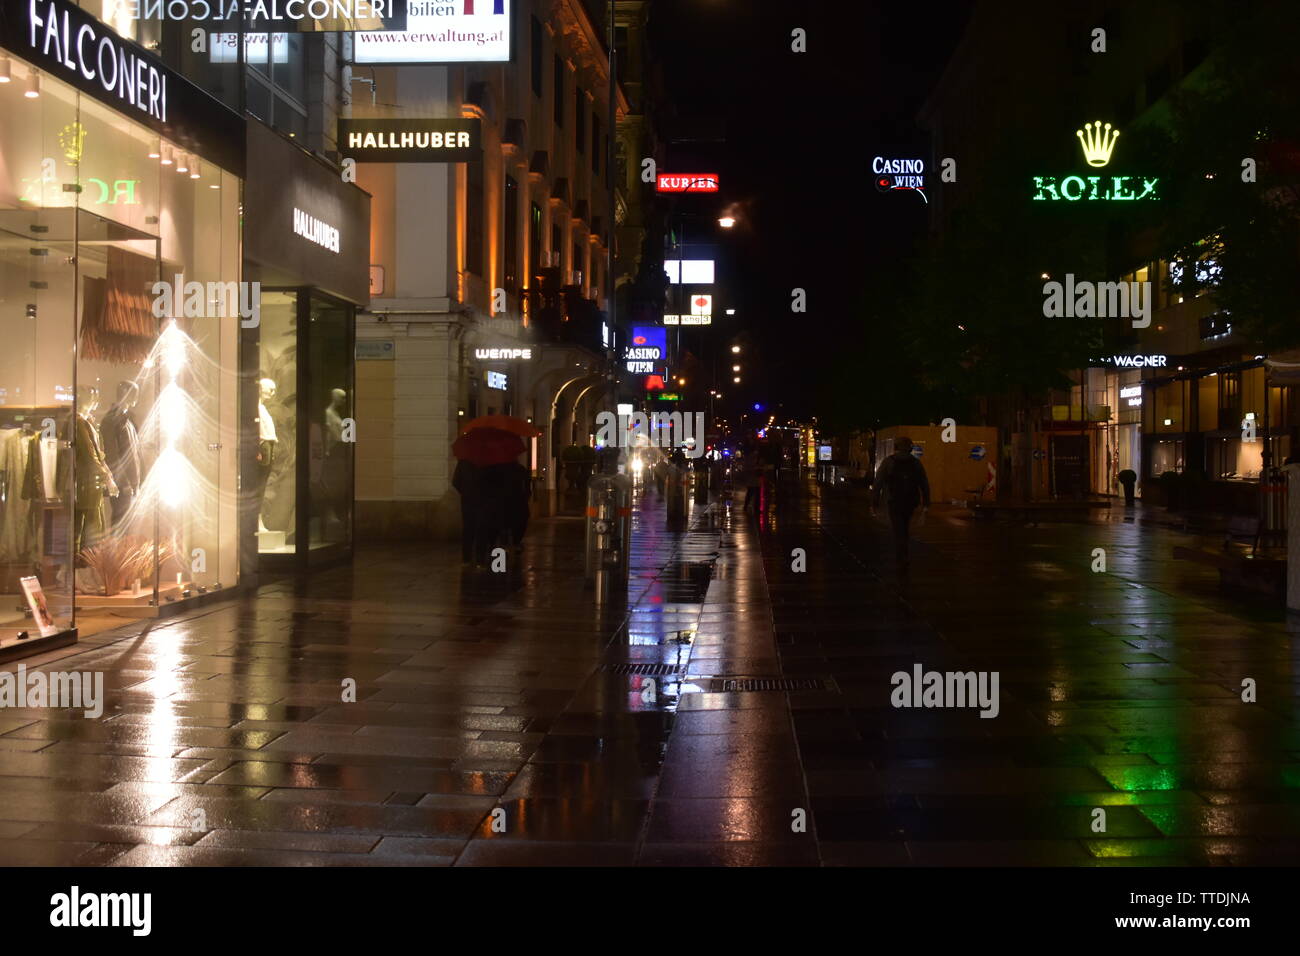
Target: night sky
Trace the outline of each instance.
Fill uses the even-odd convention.
[[[652,8],[651,42],[662,70],[673,115],[660,124],[666,138],[721,122],[725,143],[669,143],[670,172],[720,172],[723,186],[719,197],[696,197],[701,209],[741,202],[743,225],[727,238],[741,323],[758,343],[764,366],[745,382],[745,402],[783,403],[784,412],[796,416],[814,413],[820,356],[835,346],[835,334],[864,321],[861,310],[863,269],[889,269],[927,231],[927,206],[913,194],[880,194],[872,188],[871,159],[874,155],[928,157],[928,139],[915,123],[916,112],[936,83],[968,18],[970,3],[926,4],[923,17],[916,4],[819,0],[795,3],[766,0],[656,0]],[[807,290],[807,315],[791,313],[791,289]],[[791,52],[791,31],[799,26],[807,31],[807,53]]]

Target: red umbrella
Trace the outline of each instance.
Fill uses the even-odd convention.
[[[478,417],[466,423],[461,429],[462,433],[467,433],[477,429],[493,429],[512,433],[521,437],[528,438],[540,436],[542,432],[530,423],[516,417],[498,414]]]
[[[453,443],[452,450],[457,460],[465,460],[477,466],[482,467],[514,461],[525,449],[522,439],[513,433],[497,429],[479,427],[462,435]]]

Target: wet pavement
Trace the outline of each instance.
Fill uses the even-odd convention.
[[[936,513],[916,532],[910,581],[895,574],[884,520],[872,519],[860,494],[816,491],[773,515],[765,526],[764,553],[783,673],[831,677],[835,692],[790,695],[822,863],[954,865],[1001,864],[1110,865],[1293,864],[1300,856],[1300,734],[1296,719],[1296,637],[1286,629],[1284,613],[1255,598],[1222,597],[1214,570],[1170,558],[1174,545],[1221,543],[1126,519],[1123,507],[1087,523],[983,523],[957,513]],[[893,708],[891,676],[919,665],[926,671],[998,671],[1001,711],[988,720],[971,708]],[[790,550],[807,549],[808,572],[792,574]],[[1242,680],[1257,682],[1257,703],[1242,703]],[[1096,548],[1105,550],[1106,572],[1093,572]]]
[[[845,865],[1286,863],[1300,851],[1300,740],[1295,711],[1296,649],[1279,610],[1219,596],[1214,571],[1170,558],[1188,534],[1113,518],[1029,528],[936,515],[919,531],[911,581],[900,582],[891,570],[884,525],[868,517],[861,495],[807,488],[758,521],[721,502],[693,509],[689,531],[669,532],[654,493],[639,498],[627,602],[600,608],[583,586],[580,519],[537,520],[518,565],[499,575],[462,570],[455,545],[363,547],[354,563],[158,623],[94,637],[50,666],[104,672],[108,700],[101,720],[62,710],[0,709],[0,864],[157,865]],[[976,710],[891,708],[891,674],[924,670],[999,672],[999,716],[982,720]],[[1241,703],[1241,679],[1257,681],[1258,703]],[[1107,572],[1090,571],[1096,547],[1106,549]],[[792,549],[806,551],[806,571],[792,571]]]

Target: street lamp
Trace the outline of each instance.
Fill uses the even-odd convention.
[[[739,373],[741,371],[741,367],[738,363],[737,365],[733,365],[733,372]]]
[[[725,229],[733,228],[736,222],[735,218],[731,216],[723,216],[718,219],[719,226]]]
[[[731,348],[732,353],[739,354],[742,348],[738,345],[733,345]]]

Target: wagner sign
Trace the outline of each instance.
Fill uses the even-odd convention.
[[[354,119],[338,120],[337,143],[341,156],[361,162],[396,163],[444,163],[477,161],[482,158],[481,121],[477,119]]]

